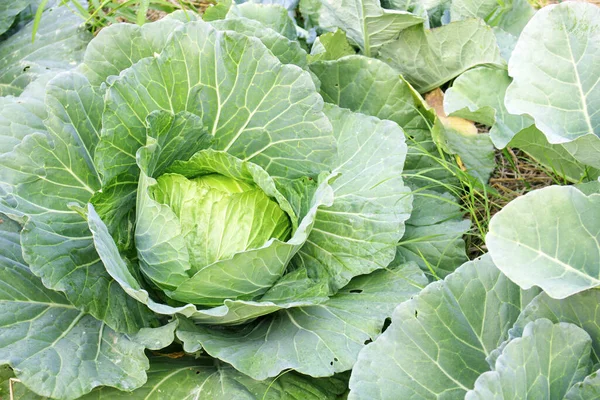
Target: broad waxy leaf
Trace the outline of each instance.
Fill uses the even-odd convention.
[[[426,29],[422,26],[415,26],[403,31],[397,40],[382,47],[378,58],[393,66],[419,93],[424,93],[436,88],[447,82],[471,68],[481,65],[491,65],[496,67],[505,68],[505,63],[500,54],[492,29],[479,20],[470,19],[451,23],[436,29]]]
[[[15,20],[16,17],[25,9],[32,4],[32,0],[13,0],[11,1],[7,1],[0,4],[0,35],[6,32],[11,26]]]
[[[444,94],[441,89],[437,88],[425,95],[426,102],[435,110],[437,117],[431,130],[432,138],[439,148],[448,154],[455,155],[462,169],[481,182],[487,182],[490,176],[496,167],[494,146],[488,133],[479,133],[477,128],[473,122],[454,116],[448,117],[444,110]]]
[[[228,30],[240,33],[249,36],[257,37],[283,64],[292,64],[297,65],[302,68],[305,68],[307,64],[307,54],[297,41],[288,38],[272,29],[263,25],[259,22],[251,19],[239,17],[222,20],[218,20],[211,23],[217,30]]]
[[[598,301],[600,298],[600,294],[598,290],[588,290],[560,300],[551,298],[546,293],[542,293],[537,296],[524,309],[516,322],[510,332],[511,337],[521,337],[526,325],[533,321],[542,318],[548,319],[554,323],[564,322],[576,325],[586,331],[592,339],[592,359],[594,363],[600,362],[600,316],[599,312],[600,304]]]
[[[546,136],[533,125],[519,132],[510,142],[508,146],[518,148],[524,151],[538,162],[550,170],[572,182],[576,183],[581,181],[597,179],[600,175],[600,170],[585,165],[580,162],[567,150],[566,145],[560,144],[552,144],[548,142]]]
[[[110,76],[117,76],[125,69],[130,67],[141,59],[152,56],[163,49],[172,32],[183,23],[173,18],[166,18],[155,22],[143,25],[125,24],[113,24],[102,29],[86,49],[83,63],[79,69],[87,77],[91,84],[98,86]]]
[[[99,389],[82,398],[82,400],[94,400],[130,398],[151,400],[176,399],[187,400],[198,399],[231,400],[334,400],[346,389],[343,380],[333,378],[318,380],[311,379],[295,373],[286,373],[279,377],[262,381],[257,381],[216,360],[205,357],[194,359],[190,357],[175,359],[164,357],[152,357],[147,382],[140,388],[133,392],[124,392],[108,388]]]
[[[539,285],[550,297],[562,299],[577,293],[600,285],[600,195],[594,194],[587,196],[572,186],[552,186],[531,192],[512,201],[492,218],[486,238],[486,243],[495,264],[512,280],[525,289]]]
[[[582,381],[572,386],[565,396],[564,400],[596,400],[600,399],[600,375],[598,371],[597,371],[587,377]]]
[[[52,76],[59,72],[73,68],[82,60],[85,47],[91,38],[91,34],[84,28],[82,18],[64,6],[60,7],[52,7],[44,11],[36,35],[35,40],[32,44],[32,32],[34,21],[30,22],[16,33],[0,44],[0,96],[14,95],[18,96],[28,84],[42,75],[48,75]],[[11,0],[5,3],[14,3]]]
[[[468,260],[465,250],[465,244],[462,238],[470,228],[470,221],[463,218],[463,213],[457,201],[448,193],[439,193],[427,190],[420,190],[413,193],[414,198],[413,210],[409,219],[406,224],[406,231],[397,248],[397,258],[405,262],[414,261],[427,273],[443,278],[451,273],[459,266]]]
[[[295,308],[278,312],[257,322],[236,330],[211,329],[206,327],[187,324],[180,327],[176,335],[192,350],[201,346],[208,353],[231,364],[240,371],[256,379],[262,379],[275,376],[284,370],[290,368],[312,376],[327,376],[351,369],[358,353],[366,341],[374,339],[381,331],[385,318],[389,316],[397,304],[415,294],[426,284],[426,279],[414,264],[410,263],[356,278],[327,301],[319,305]]]
[[[494,370],[483,374],[476,380],[474,389],[467,393],[464,400],[508,400],[528,398],[542,398],[550,400],[561,400],[573,384],[582,380],[590,371],[590,356],[591,338],[585,331],[575,325],[564,323],[554,324],[546,319],[539,319],[525,326],[522,337],[511,340],[504,348],[496,361]]]
[[[324,110],[332,124],[337,143],[338,152],[332,173],[335,177],[331,183],[334,195],[333,205],[319,208],[315,218],[315,223],[306,242],[302,247],[293,262],[307,269],[311,276],[329,275],[330,286],[334,292],[344,286],[355,276],[368,273],[387,266],[395,257],[395,246],[404,233],[404,223],[409,217],[412,199],[407,188],[403,186],[402,172],[406,151],[403,132],[395,123],[356,113],[328,104]]]
[[[447,170],[436,163],[428,153],[437,153],[437,148],[431,138],[430,129],[433,125],[435,114],[427,108],[422,99],[414,90],[393,68],[378,60],[356,55],[344,57],[334,61],[315,62],[310,65],[311,70],[321,81],[320,93],[326,101],[351,110],[396,122],[404,131],[408,137],[409,150],[404,168],[407,183],[412,186],[431,185],[431,178],[441,181],[451,179]]]
[[[508,69],[513,81],[506,93],[506,107],[511,114],[528,114],[535,120],[536,125],[547,137],[550,143],[565,143],[586,135],[600,136],[600,116],[598,112],[600,101],[600,70],[596,67],[600,62],[600,8],[590,3],[567,2],[562,4],[545,7],[535,15],[520,36],[509,63]]]
[[[504,148],[517,133],[533,124],[533,120],[528,117],[509,114],[504,105],[505,91],[512,81],[505,70],[486,67],[478,67],[461,74],[453,83],[451,88],[446,91],[444,98],[444,109],[448,115],[461,117],[491,126],[490,136],[496,148]]]
[[[310,64],[311,71],[321,80],[320,92],[326,101],[359,112],[396,122],[411,139],[408,142],[408,152],[403,174],[407,183],[412,187],[427,186],[435,186],[429,178],[443,181],[451,179],[448,169],[441,167],[427,152],[437,152],[437,147],[433,142],[429,131],[436,116],[426,107],[423,100],[401,76],[388,65],[378,60],[356,55],[330,61],[321,61]],[[402,247],[409,252],[402,252],[406,260],[416,261],[424,270],[429,270],[424,260],[435,267],[450,272],[457,268],[467,259],[464,253],[464,243],[461,237],[463,232],[469,229],[468,223],[457,220],[449,221],[447,226],[443,228],[437,225],[441,220],[431,221],[431,226],[427,226],[427,222],[419,223],[416,229],[409,220],[405,234],[409,241],[420,235],[437,235],[443,230],[444,236],[440,236],[419,244],[415,243]],[[414,196],[414,209],[423,209],[422,196]],[[417,254],[409,254],[415,250]]]
[[[25,136],[35,132],[42,132],[46,130],[43,121],[47,116],[44,102],[32,97],[0,97],[0,155],[10,152],[14,147],[20,143]]]
[[[572,141],[563,144],[564,148],[577,160],[582,163],[597,169],[600,169],[600,157],[597,155],[600,154],[600,138],[594,135],[584,135]]]
[[[456,21],[471,18],[481,18],[490,26],[497,26],[517,37],[535,13],[534,9],[527,0],[510,0],[503,2],[499,2],[496,0],[453,0],[450,9],[451,20]]]
[[[381,336],[362,350],[354,367],[350,381],[350,399],[426,398],[431,399],[461,399],[472,386],[479,375],[490,368],[485,358],[507,338],[507,331],[517,318],[522,308],[530,301],[534,294],[521,291],[519,287],[506,278],[493,264],[489,256],[485,255],[479,259],[466,263],[443,281],[434,282],[421,291],[419,295],[399,305],[394,312],[391,325]]]
[[[345,32],[339,29],[334,32],[329,32],[317,37],[312,46],[309,58],[310,62],[336,60],[344,56],[357,54],[348,42]]]
[[[147,309],[127,296],[104,270],[96,252],[85,220],[71,203],[86,204],[100,184],[92,160],[98,135],[100,114],[102,110],[102,99],[82,75],[73,72],[60,74],[47,85],[46,106],[48,116],[45,123],[49,132],[29,134],[12,152],[0,156],[0,184],[6,193],[0,205],[10,213],[26,219],[21,237],[24,258],[33,273],[42,279],[46,287],[64,292],[69,300],[80,309],[105,322],[116,331],[135,332],[141,327],[149,325],[155,318]]]
[[[249,160],[262,166],[273,176],[290,178],[317,174],[326,168],[334,144],[330,125],[321,111],[322,103],[308,74],[295,66],[283,65],[256,39],[229,32],[218,32],[208,24],[199,21],[189,23],[173,33],[163,52],[157,57],[145,59],[126,71],[113,83],[106,96],[106,109],[103,116],[103,134],[96,153],[96,161],[105,183],[122,174],[136,174],[137,168],[133,155],[146,136],[146,123],[137,116],[133,109],[145,109],[147,114],[154,110],[164,110],[173,113],[187,111],[201,116],[204,124],[214,139],[212,149],[226,151],[243,160]]]
[[[232,7],[226,17],[226,19],[234,17],[241,17],[257,21],[263,26],[269,28],[291,40],[295,40],[297,37],[294,21],[289,17],[287,9],[279,4],[259,4],[251,2],[247,2]]]
[[[148,363],[144,353],[144,346],[114,331],[101,322],[75,308],[62,294],[46,288],[38,278],[32,274],[21,257],[19,238],[20,227],[0,213],[0,316],[0,332],[0,364],[8,363],[15,370],[17,378],[40,395],[55,398],[75,399],[100,385],[113,386],[122,390],[131,390],[143,384]]]
[[[314,16],[318,21],[318,27],[326,31],[334,31],[339,28],[344,31],[350,40],[368,57],[376,55],[380,47],[396,39],[401,31],[409,27],[422,23],[422,18],[409,12],[383,9],[378,0],[336,0],[330,1],[320,0],[314,4],[318,6]]]

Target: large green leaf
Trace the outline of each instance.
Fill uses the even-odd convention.
[[[44,102],[34,97],[19,98],[10,96],[8,97],[0,97],[0,155],[10,152],[17,145],[21,142],[24,137],[32,133],[46,130],[43,121],[47,116]]]
[[[597,371],[585,378],[583,381],[576,384],[569,390],[565,396],[564,400],[596,400],[600,399],[600,375],[599,371]]]
[[[396,122],[408,135],[420,136],[428,132],[433,122],[433,114],[426,109],[421,98],[416,94],[412,88],[393,68],[378,60],[358,55],[351,55],[334,60],[312,62],[309,69],[321,80],[320,92],[325,101],[353,111]]]
[[[513,400],[526,398],[556,400],[561,400],[573,384],[583,380],[590,371],[590,356],[591,338],[585,331],[575,325],[564,323],[554,324],[546,319],[539,319],[525,326],[522,337],[512,340],[505,346],[492,371],[482,374],[475,383],[475,388],[467,393],[464,400]]]
[[[83,19],[63,5],[62,7],[51,7],[43,12],[41,21],[34,41],[32,41],[33,20],[15,34],[0,44],[0,96],[19,95],[27,85],[41,75],[55,74],[72,68],[82,60],[85,47],[91,38],[91,34],[83,27]]]
[[[438,87],[454,78],[469,69],[481,65],[491,65],[504,68],[505,63],[499,52],[495,36],[491,28],[479,20],[470,19],[451,23],[442,27],[430,30],[420,26],[415,26],[405,30],[401,33],[398,40],[382,47],[379,58],[391,65],[422,94]]]
[[[439,156],[438,150],[430,135],[430,129],[434,122],[435,116],[426,106],[423,100],[414,90],[393,68],[378,60],[356,55],[344,57],[330,61],[320,61],[310,64],[311,71],[321,80],[320,92],[326,101],[357,112],[396,122],[404,131],[408,138],[408,152],[403,174],[407,183],[412,187],[429,187],[433,189],[441,189],[439,182],[452,179],[451,173],[437,162],[435,156]],[[465,222],[453,220],[443,229],[438,226],[439,220],[435,221],[425,218],[416,230],[410,221],[406,229],[405,238],[410,237],[411,244],[403,248],[409,251],[403,253],[407,260],[413,260],[427,270],[427,263],[448,272],[452,271],[466,260],[461,232],[468,229]],[[421,242],[418,246],[412,239],[421,234],[437,236],[429,243]],[[422,204],[423,196],[414,196],[414,209],[424,209]],[[419,254],[409,255],[412,251],[423,252]],[[427,221],[431,221],[431,226],[427,227]],[[445,194],[446,199],[452,196]],[[443,230],[443,238],[439,235]]]
[[[336,60],[344,56],[357,54],[356,52],[348,42],[347,37],[344,31],[339,29],[334,32],[329,32],[317,37],[311,48],[309,59],[311,63],[318,61]]]
[[[486,244],[495,263],[509,278],[525,289],[539,285],[550,297],[563,298],[600,285],[600,195],[594,194],[587,196],[573,186],[551,186],[531,192],[512,201],[492,218],[486,238]]]
[[[406,151],[403,132],[395,123],[356,113],[329,104],[324,110],[332,123],[338,147],[337,159],[333,166],[332,175],[336,176],[331,184],[334,194],[334,200],[331,206],[320,207],[315,218],[315,223],[306,242],[293,262],[306,268],[311,276],[321,276],[326,273],[333,291],[345,286],[353,277],[386,267],[395,257],[395,246],[404,233],[404,222],[409,218],[412,198],[408,189],[403,185],[402,172]]]
[[[294,308],[276,313],[244,327],[225,330],[187,324],[176,333],[186,347],[198,348],[200,344],[207,353],[233,365],[238,370],[256,379],[264,379],[275,376],[284,370],[291,369],[313,376],[326,376],[351,369],[359,352],[363,348],[366,341],[374,339],[380,334],[385,318],[390,316],[395,306],[418,292],[427,281],[415,264],[407,264],[356,278],[325,303],[315,306]]]
[[[518,148],[522,150],[532,157],[542,165],[560,176],[565,178],[569,181],[577,183],[582,181],[596,179],[600,176],[600,170],[583,164],[576,159],[567,149],[565,145],[561,144],[553,144],[549,143],[545,135],[533,125],[519,132],[510,142],[509,146]],[[577,140],[568,144],[579,142]]]
[[[464,73],[457,78],[446,92],[444,98],[444,108],[447,114],[464,118],[491,126],[490,136],[496,148],[504,148],[517,133],[533,124],[533,120],[525,116],[520,116],[509,114],[504,105],[505,91],[512,81],[505,70],[486,67],[478,67]]]
[[[288,10],[279,4],[261,4],[254,2],[245,2],[245,3],[233,6],[227,14],[226,19],[241,17],[257,21],[262,25],[282,35],[290,40],[296,40],[297,37],[295,24],[288,14]]]
[[[354,44],[359,47],[363,54],[369,57],[375,55],[381,46],[396,39],[401,31],[409,27],[423,22],[423,18],[406,11],[389,10],[382,8],[378,0],[340,0],[326,1],[320,0],[316,2],[316,9],[312,17],[317,20],[319,28],[328,31],[334,31],[338,28],[343,30]]]
[[[354,367],[350,381],[350,399],[424,398],[431,399],[462,399],[480,374],[490,369],[486,359],[508,336],[508,330],[517,318],[523,306],[529,302],[533,294],[521,291],[519,287],[506,278],[492,263],[488,255],[480,259],[466,263],[443,281],[434,282],[428,286],[417,296],[399,305],[394,312],[391,325],[380,337],[362,350]]]
[[[64,296],[43,286],[39,278],[33,275],[21,257],[19,238],[20,227],[0,213],[0,313],[2,317],[0,321],[0,364],[9,363],[19,380],[40,395],[56,398],[74,399],[101,385],[113,386],[122,390],[131,390],[143,384],[148,363],[144,353],[144,346],[123,335],[114,331],[101,322],[75,308]]]
[[[567,3],[545,7],[535,15],[520,36],[509,63],[509,73],[513,78],[513,82],[506,92],[506,106],[509,112],[515,114],[527,114],[534,118],[536,125],[547,137],[550,143],[565,143],[586,135],[600,136],[600,115],[597,111],[600,97],[600,70],[596,67],[600,62],[600,8],[590,3],[565,2]]]
[[[452,21],[456,21],[471,18],[482,18],[489,26],[497,26],[514,35],[518,36],[522,30],[535,13],[534,9],[527,0],[511,0],[500,2],[496,0],[453,0],[450,9],[450,13]]]
[[[307,57],[306,53],[298,41],[289,39],[276,31],[265,26],[259,22],[254,20],[242,17],[236,17],[223,20],[218,20],[211,23],[217,30],[228,30],[240,33],[249,36],[255,36],[284,64],[295,64],[304,69],[307,63]]]
[[[48,118],[44,121],[49,131],[30,134],[11,152],[0,156],[0,183],[5,194],[1,206],[11,213],[26,220],[21,237],[24,258],[35,275],[39,276],[48,288],[64,292],[69,300],[83,311],[88,312],[118,331],[133,332],[149,323],[154,317],[148,310],[127,296],[104,270],[96,252],[85,220],[71,203],[86,204],[100,186],[92,160],[99,130],[102,107],[101,97],[82,75],[72,72],[59,75],[48,84],[46,99]]]
[[[84,400],[94,400],[130,398],[152,400],[174,399],[183,400],[201,399],[224,400],[335,400],[345,389],[344,383],[341,379],[333,378],[317,380],[293,373],[286,373],[279,377],[263,381],[256,381],[225,364],[206,357],[195,359],[188,357],[177,359],[162,357],[153,357],[148,374],[148,381],[140,388],[133,392],[124,392],[108,388],[99,389],[82,398]]]
[[[432,179],[442,182],[452,179],[448,170],[441,166],[431,154],[439,155],[436,145],[432,141],[430,130],[434,122],[435,114],[425,106],[424,101],[404,79],[393,68],[378,60],[356,55],[344,57],[337,60],[315,62],[310,65],[311,70],[321,80],[320,93],[326,101],[354,111],[394,121],[403,129],[408,138],[408,154],[404,169],[404,175],[408,184],[414,186],[432,185]]]
[[[145,59],[125,71],[112,85],[106,94],[106,108],[103,118],[102,138],[96,153],[96,161],[105,183],[122,174],[135,174],[137,169],[134,155],[145,139],[147,128],[144,116],[155,110],[163,110],[175,113],[186,111],[199,115],[214,138],[213,149],[226,151],[244,160],[249,160],[262,166],[273,176],[292,178],[307,175],[316,175],[326,168],[334,147],[330,123],[321,111],[322,101],[316,92],[309,74],[295,66],[283,65],[256,39],[231,32],[219,32],[206,23],[198,21],[189,23],[174,32],[160,56]]]
[[[522,312],[510,332],[512,337],[521,337],[524,329],[527,324],[540,318],[545,318],[555,323],[563,322],[573,324],[585,330],[592,339],[592,358],[595,363],[600,362],[600,316],[599,312],[600,304],[600,292],[597,290],[588,290],[560,300],[551,298],[545,293],[541,293],[533,300],[529,304]]]
[[[11,26],[15,20],[18,15],[29,6],[30,6],[33,1],[31,0],[14,0],[10,1],[6,1],[0,4],[0,35],[4,34]]]
[[[143,58],[151,57],[156,53],[162,51],[171,33],[183,24],[178,19],[166,18],[156,22],[145,24],[141,26],[132,24],[113,24],[102,29],[85,50],[84,61],[79,70],[87,77],[91,84],[98,86],[110,76],[117,75]]]
[[[564,148],[577,160],[582,163],[597,169],[600,169],[600,157],[597,156],[600,154],[600,137],[593,135],[584,135],[572,141],[563,144]]]
[[[473,125],[469,123],[472,131],[451,123],[452,119],[444,119],[443,123],[442,117],[437,119],[431,133],[433,139],[438,146],[446,153],[459,157],[467,173],[482,182],[486,184],[492,173],[496,167],[495,156],[495,150],[489,134],[485,133],[478,133]]]
[[[428,274],[443,278],[451,273],[459,266],[468,260],[465,249],[465,243],[462,238],[470,229],[470,221],[463,218],[463,213],[457,201],[448,193],[439,193],[427,190],[419,190],[414,193],[413,211],[410,218],[406,224],[406,231],[397,248],[397,258],[406,262],[414,261]]]

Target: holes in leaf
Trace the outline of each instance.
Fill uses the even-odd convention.
[[[353,289],[348,292],[352,293],[356,293],[358,294],[363,292],[363,290],[361,289]]]
[[[418,310],[415,310],[414,315],[416,319],[418,316]]]
[[[29,71],[28,70],[32,67],[28,65],[29,66],[25,66],[23,69],[23,72]]]
[[[365,339],[364,345],[367,345],[373,341],[371,339],[367,339],[366,341]]]
[[[391,322],[392,322],[390,317],[389,317],[385,319],[382,330],[382,333],[385,332],[386,329],[390,326]]]

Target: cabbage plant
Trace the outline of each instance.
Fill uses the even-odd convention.
[[[212,23],[189,21],[183,13],[141,27],[122,24],[105,28],[88,46],[81,67],[55,76],[44,88],[42,108],[37,93],[26,93],[18,99],[29,118],[9,123],[30,126],[25,135],[14,129],[1,129],[0,136],[8,144],[0,156],[0,196],[3,286],[0,307],[10,318],[1,320],[0,360],[10,365],[23,386],[44,397],[79,398],[99,386],[113,387],[93,391],[90,396],[115,396],[136,389],[160,399],[161,390],[176,390],[183,398],[192,394],[226,398],[329,398],[344,391],[345,383],[332,375],[351,369],[361,348],[380,333],[394,306],[417,292],[427,281],[415,263],[392,262],[411,209],[411,196],[401,177],[407,150],[402,129],[395,123],[323,103],[310,73],[297,66],[306,64],[306,54],[296,42],[241,15]],[[147,357],[144,349],[161,350],[175,341],[189,354],[203,355],[196,361]],[[156,390],[166,380],[164,370],[183,371],[178,386]],[[198,374],[206,377],[206,386],[184,385]],[[297,371],[274,380],[279,373],[289,369]]]

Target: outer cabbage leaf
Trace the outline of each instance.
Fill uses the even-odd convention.
[[[214,138],[213,149],[226,151],[243,160],[248,160],[263,166],[270,175],[289,178],[317,174],[326,168],[334,146],[330,124],[321,111],[322,103],[315,89],[309,74],[294,66],[281,64],[258,40],[230,32],[218,32],[208,24],[199,21],[189,23],[173,33],[166,47],[159,56],[143,60],[127,70],[113,83],[106,96],[106,109],[104,113],[102,137],[96,153],[96,162],[106,183],[122,174],[137,175],[134,154],[145,139],[147,123],[136,114],[138,109],[148,114],[154,110],[163,110],[175,113],[186,111],[199,115]]]
[[[94,400],[130,398],[141,398],[149,400],[161,400],[165,397],[184,400],[200,399],[228,400],[233,398],[237,400],[294,400],[298,399],[315,400],[335,400],[345,389],[344,383],[341,379],[333,378],[317,380],[305,377],[295,373],[288,373],[276,378],[263,381],[256,381],[251,378],[240,373],[228,365],[206,357],[195,359],[189,357],[174,359],[163,357],[153,357],[148,374],[148,381],[140,388],[133,392],[124,392],[108,388],[99,389],[82,398],[82,400]]]
[[[586,195],[574,187],[568,186],[552,186],[531,192],[512,201],[492,218],[486,238],[486,244],[495,263],[509,278],[525,289],[538,285],[551,297],[561,299],[600,285],[600,194]]]
[[[22,97],[19,98],[10,96],[8,97],[0,97],[0,155],[10,152],[22,141],[25,136],[35,132],[42,132],[46,130],[43,121],[47,116],[44,102],[35,98],[29,97],[26,98]]]
[[[318,61],[336,60],[344,56],[357,54],[348,42],[345,32],[338,28],[335,32],[329,32],[319,36],[312,45],[309,59],[311,63]]]
[[[423,275],[415,265],[411,263],[374,272],[369,275],[357,277],[327,301],[319,305],[295,308],[278,312],[259,321],[234,330],[215,329],[189,324],[180,326],[177,335],[188,351],[202,347],[207,353],[231,364],[238,370],[258,380],[276,376],[287,368],[316,377],[327,376],[351,369],[359,352],[364,346],[365,341],[373,340],[380,334],[385,318],[389,316],[397,304],[417,293],[427,282]]]
[[[542,165],[570,181],[576,183],[587,180],[597,179],[600,175],[600,170],[591,167],[581,163],[567,150],[566,145],[560,144],[552,144],[548,142],[546,136],[533,125],[519,132],[510,142],[509,146],[518,148],[524,151]],[[576,141],[569,144],[578,142]]]
[[[555,323],[563,322],[573,324],[585,330],[592,339],[592,361],[596,363],[600,362],[600,315],[599,313],[600,303],[596,302],[600,299],[600,294],[598,290],[589,290],[560,300],[551,298],[545,293],[541,293],[534,299],[524,309],[516,322],[510,332],[511,337],[518,337],[522,336],[525,326],[536,319],[543,318],[547,319]]]
[[[491,126],[490,136],[496,148],[504,148],[517,133],[533,124],[533,120],[528,117],[509,114],[504,105],[505,91],[512,81],[505,70],[486,67],[479,67],[465,72],[457,78],[446,92],[444,98],[444,108],[447,114],[471,120]]]
[[[272,4],[247,2],[232,7],[227,14],[226,19],[234,17],[241,17],[257,21],[262,25],[273,30],[278,33],[291,40],[295,40],[297,37],[295,24],[288,14],[288,10],[280,4]]]
[[[24,219],[25,223],[21,238],[24,258],[33,273],[41,278],[45,286],[54,290],[65,292],[66,296],[75,306],[101,320],[117,331],[132,332],[151,323],[155,317],[143,306],[129,298],[103,269],[100,259],[94,249],[86,222],[71,203],[86,204],[100,185],[92,160],[98,135],[102,105],[101,96],[82,75],[75,73],[64,73],[53,79],[47,86],[46,105],[48,116],[45,121],[48,131],[30,134],[11,152],[0,156],[0,188],[5,192],[0,204],[12,216]]]
[[[442,185],[437,183],[452,180],[451,172],[436,162],[430,153],[440,155],[429,131],[435,121],[435,114],[424,104],[423,100],[401,76],[388,65],[378,60],[356,55],[344,57],[333,61],[321,61],[310,64],[311,71],[321,80],[320,92],[326,101],[354,111],[393,121],[402,127],[408,138],[408,152],[403,174],[405,180],[413,189],[426,187],[434,190],[445,191]],[[426,263],[450,272],[467,260],[461,233],[469,229],[465,222],[454,220],[442,229],[438,224],[440,220],[423,219],[415,230],[414,218],[407,223],[405,237],[413,238],[423,233],[430,238],[403,247],[410,252],[415,251],[420,252],[416,257],[401,250],[406,259],[416,261],[422,267],[428,270]],[[416,195],[413,201],[415,210],[425,207],[422,202],[425,197]],[[428,235],[437,234],[446,229],[450,236],[433,238]],[[443,251],[440,255],[440,240],[445,242],[442,246],[451,253]],[[449,194],[443,194],[449,202],[453,202]],[[451,258],[446,258],[449,253]]]
[[[223,20],[218,20],[211,23],[217,30],[227,30],[234,31],[249,36],[257,37],[283,64],[292,64],[297,65],[302,68],[305,68],[307,64],[307,55],[298,41],[289,39],[276,31],[254,20],[242,17],[236,17]]]
[[[46,288],[37,277],[33,275],[21,257],[19,238],[20,227],[0,213],[0,315],[0,329],[3,333],[0,339],[0,364],[8,363],[14,370],[18,379],[41,396],[56,398],[74,399],[101,385],[113,386],[121,390],[131,390],[143,384],[148,363],[144,353],[144,346],[128,337],[114,331],[101,322],[75,308],[62,294]]]
[[[417,296],[399,305],[394,312],[391,325],[381,336],[362,350],[354,367],[350,381],[350,399],[425,398],[461,398],[472,386],[479,375],[490,369],[486,359],[508,336],[508,330],[517,318],[521,310],[533,297],[534,293],[523,292],[494,266],[489,256],[485,255],[480,259],[466,263],[443,281],[434,282],[428,286]]]
[[[32,42],[32,33],[34,22],[30,22],[16,33],[0,44],[0,96],[19,95],[28,84],[42,75],[54,75],[59,72],[71,69],[82,60],[85,47],[91,38],[91,34],[84,28],[82,18],[70,10],[65,6],[60,7],[52,7],[44,11],[36,34],[35,41]],[[12,0],[5,3],[13,3]]]
[[[452,21],[461,20],[471,18],[482,18],[489,26],[497,26],[517,37],[535,13],[534,9],[527,0],[511,0],[504,2],[499,2],[496,0],[454,0],[451,5],[450,9],[450,13]]]
[[[29,6],[30,6],[33,1],[31,0],[13,0],[11,1],[7,1],[0,4],[0,35],[4,34],[11,26],[15,20],[18,15]]]
[[[583,380],[590,371],[590,356],[591,338],[585,331],[575,325],[564,323],[554,324],[546,319],[539,319],[525,326],[522,337],[512,340],[503,348],[502,353],[495,363],[494,370],[483,374],[476,380],[474,389],[467,393],[464,400],[503,400],[529,398],[540,398],[561,400],[573,384]]]
[[[587,377],[582,381],[572,386],[565,396],[564,400],[596,400],[600,399],[600,376],[599,371],[597,371]]]
[[[448,193],[442,194],[428,190],[419,190],[414,193],[413,210],[410,218],[406,224],[406,230],[397,248],[397,259],[407,262],[415,261],[423,271],[438,278],[443,278],[451,273],[459,266],[468,260],[465,250],[465,244],[462,238],[470,229],[470,221],[463,218],[463,213],[457,201]]]
[[[409,27],[423,22],[423,18],[406,11],[389,10],[382,8],[378,0],[340,0],[326,1],[320,0],[315,3],[316,8],[311,15],[305,16],[313,19],[320,29],[327,31],[334,31],[339,28],[343,30],[354,44],[359,47],[363,54],[369,57],[375,55],[381,46],[396,39],[401,31]]]
[[[492,29],[479,20],[465,20],[451,23],[442,27],[430,30],[420,26],[415,26],[403,31],[397,40],[382,47],[379,58],[392,66],[421,93],[425,93],[442,85],[471,68],[481,65],[491,65],[504,68],[506,63],[501,56]]]
[[[368,273],[387,266],[395,257],[395,246],[404,233],[404,222],[409,218],[412,198],[408,188],[403,186],[402,172],[406,151],[403,132],[395,123],[356,113],[329,104],[324,110],[333,125],[338,150],[332,173],[335,177],[331,183],[334,194],[334,200],[331,206],[320,207],[315,218],[315,223],[306,242],[292,262],[308,270],[309,275],[323,279],[325,273],[333,292],[344,286],[355,276]]]
[[[116,76],[143,58],[150,57],[163,49],[171,34],[178,27],[184,24],[178,20],[173,18],[167,18],[141,26],[132,24],[114,24],[102,29],[85,50],[84,61],[79,70],[87,77],[91,84],[98,86],[110,76]]]
[[[539,11],[523,31],[514,50],[509,63],[509,73],[514,79],[506,94],[506,107],[510,113],[530,115],[535,120],[536,126],[547,136],[549,143],[565,143],[586,135],[594,135],[597,141],[600,134],[600,115],[597,111],[600,103],[600,71],[595,66],[600,63],[600,10],[597,6],[586,3],[568,2],[563,4],[546,7]]]

